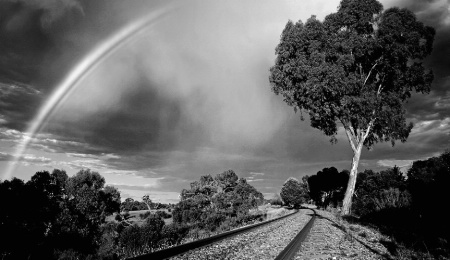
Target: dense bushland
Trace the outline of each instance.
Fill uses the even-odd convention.
[[[447,189],[450,185],[450,151],[448,150],[439,156],[420,161],[415,161],[410,169],[405,174],[397,167],[378,172],[367,170],[359,173],[353,200],[351,220],[377,227],[383,233],[393,238],[395,242],[389,245],[393,253],[397,254],[404,249],[412,256],[417,255],[431,256],[438,258],[443,256],[450,257],[450,225],[444,206],[449,197]],[[347,172],[343,170],[340,174],[334,167],[327,168],[308,178],[310,195],[317,205],[323,207],[341,205]]]
[[[51,175],[48,171],[37,172],[28,183],[16,178],[0,182],[0,202],[2,207],[0,215],[0,233],[4,239],[0,246],[0,254],[3,259],[69,259],[84,258],[95,255],[99,247],[102,234],[102,226],[105,222],[106,216],[119,211],[120,201],[120,194],[116,188],[105,185],[105,179],[97,173],[86,170],[82,170],[75,175],[69,178],[64,171],[54,170]]]

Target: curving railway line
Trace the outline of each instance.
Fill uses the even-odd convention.
[[[275,219],[230,231],[214,236],[158,251],[132,258],[128,260],[142,260],[147,259],[151,260],[166,259],[176,260],[181,259],[265,259],[287,260],[293,259],[310,230],[314,222],[316,214],[313,209],[301,209],[294,213]]]

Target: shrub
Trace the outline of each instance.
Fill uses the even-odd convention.
[[[126,258],[147,253],[148,253],[156,249],[158,246],[162,237],[161,233],[164,226],[164,221],[158,217],[154,215],[150,215],[145,224],[141,227],[135,224],[127,227],[122,231],[119,237],[119,246],[123,255],[122,256]]]
[[[297,208],[300,207],[301,203],[303,203],[303,194],[306,194],[307,192],[301,184],[296,178],[290,177],[285,182],[282,187],[280,195],[285,204],[289,206]]]
[[[160,245],[165,246],[165,247],[177,245],[181,243],[181,242],[186,236],[189,231],[189,227],[188,227],[184,225],[178,225],[174,223],[171,224],[163,227],[161,234],[162,238],[160,242]]]
[[[404,191],[403,192],[396,188],[389,188],[391,189],[381,191],[374,199],[373,197],[373,202],[375,206],[375,210],[379,211],[383,209],[392,208],[406,208],[410,207],[411,197],[409,193],[410,192]]]
[[[149,217],[151,214],[151,213],[152,212],[148,211],[147,212],[139,214],[139,215],[141,219],[145,219]]]
[[[282,206],[283,204],[282,200],[281,199],[280,195],[276,194],[274,194],[274,197],[270,200],[270,204],[273,205],[277,205]]]
[[[172,217],[172,215],[167,213],[168,212],[162,211],[156,211],[155,215],[156,214],[159,218],[160,217],[164,219],[167,219]]]

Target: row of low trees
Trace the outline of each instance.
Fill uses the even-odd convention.
[[[0,212],[0,233],[4,239],[0,246],[0,254],[3,259],[55,259],[67,257],[86,257],[90,255],[94,255],[101,246],[102,228],[106,216],[119,211],[120,203],[120,194],[116,188],[105,185],[105,179],[97,173],[87,170],[83,170],[69,178],[64,171],[54,170],[51,174],[46,171],[37,172],[27,183],[17,178],[0,182],[0,203],[2,208]]]

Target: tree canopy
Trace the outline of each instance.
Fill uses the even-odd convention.
[[[285,182],[282,187],[280,194],[282,199],[285,204],[296,208],[300,207],[301,204],[305,202],[305,197],[307,192],[302,185],[298,179],[291,177],[285,181]]]
[[[418,21],[413,13],[407,9],[391,8],[384,11],[382,5],[376,0],[357,1],[353,0],[342,0],[337,12],[326,16],[324,22],[317,20],[314,15],[304,23],[300,21],[294,23],[289,21],[282,33],[280,42],[276,49],[277,58],[271,70],[270,80],[273,93],[282,95],[286,103],[296,111],[307,112],[312,127],[319,129],[335,142],[339,127],[344,129],[354,154],[351,173],[344,202],[344,214],[348,214],[353,193],[361,150],[363,146],[369,148],[378,142],[390,141],[393,146],[396,140],[405,142],[412,128],[412,124],[406,122],[404,104],[413,92],[429,93],[434,74],[423,66],[423,59],[431,53],[435,30]]]
[[[29,181],[25,183],[21,180],[14,178],[10,181],[6,180],[0,183],[0,203],[2,207],[0,218],[0,233],[7,238],[7,242],[0,245],[0,254],[9,259],[49,259],[58,258],[58,252],[70,250],[86,254],[92,254],[98,248],[101,234],[101,225],[105,223],[106,216],[119,211],[120,203],[120,194],[116,188],[108,186],[104,187],[105,181],[100,174],[86,170],[82,170],[72,177],[68,177],[64,171],[54,170],[51,174],[46,171],[40,171],[33,175]]]
[[[320,171],[315,175],[310,176],[307,180],[309,185],[310,193],[311,197],[317,205],[323,207],[327,207],[330,203],[336,206],[342,201],[349,176],[349,172],[346,170],[339,172],[334,166],[329,168],[325,168]]]
[[[201,176],[199,181],[191,182],[189,190],[183,189],[180,195],[180,201],[173,211],[174,222],[179,223],[186,223],[192,225],[199,225],[203,228],[215,229],[227,218],[246,218],[249,214],[249,210],[257,207],[258,204],[262,203],[264,199],[262,193],[257,190],[244,179],[238,177],[234,171],[228,170],[215,176],[214,178],[210,175]]]

